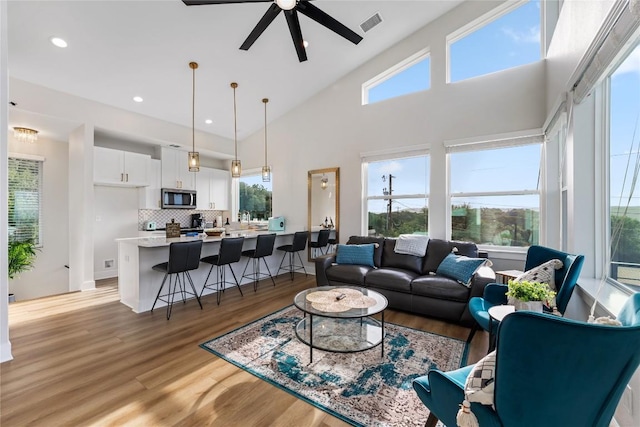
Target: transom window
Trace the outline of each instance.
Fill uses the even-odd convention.
[[[453,151],[449,154],[450,170],[451,222],[451,236],[453,240],[472,241],[479,245],[512,246],[526,247],[539,242],[539,231],[540,193],[539,184],[541,157],[541,143],[494,148],[476,149],[472,151],[455,151],[456,150],[467,150],[472,147],[449,147]]]
[[[541,59],[541,45],[540,24],[541,20],[540,1],[525,1],[516,2],[506,2],[498,8],[457,31],[447,37],[448,69],[448,82],[455,82],[499,71],[534,62]]]
[[[430,89],[430,60],[429,51],[426,49],[415,54],[363,84],[362,103],[364,105],[373,103],[400,96],[419,91]]]
[[[367,187],[367,222],[368,234],[377,236],[396,237],[402,234],[428,234],[428,200],[429,178],[429,155],[421,155],[420,156],[363,162],[366,177]]]

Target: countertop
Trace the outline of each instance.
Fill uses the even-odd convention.
[[[261,234],[269,234],[274,233],[278,236],[285,236],[294,234],[295,231],[265,231],[243,230],[236,230],[222,236],[208,236],[202,232],[197,236],[191,236],[181,235],[180,237],[172,238],[167,238],[162,235],[153,235],[145,237],[119,238],[115,241],[119,242],[136,245],[140,247],[148,247],[146,248],[167,246],[171,243],[175,242],[201,240],[205,243],[219,242],[226,237],[244,237],[248,239],[255,238]]]

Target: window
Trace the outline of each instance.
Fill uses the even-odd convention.
[[[540,1],[531,1],[522,2],[506,2],[500,7],[447,37],[448,59],[448,82],[455,82],[499,71],[534,62],[541,59],[540,13]]]
[[[364,162],[367,179],[367,210],[369,235],[396,237],[402,234],[428,234],[428,199],[429,177],[429,155],[421,156],[369,162]]]
[[[42,167],[43,161],[25,158],[9,157],[8,162],[8,226],[9,240],[23,241],[31,240],[38,246],[42,245],[41,234],[41,206],[42,184]]]
[[[263,182],[260,173],[254,175],[250,175],[239,177],[239,210],[240,216],[249,214],[251,220],[266,220],[272,216],[272,182]]]
[[[451,236],[453,240],[473,241],[477,244],[488,245],[526,247],[539,242],[539,213],[540,201],[539,182],[541,158],[541,143],[523,145],[482,149],[477,148],[472,151],[456,151],[469,149],[469,147],[450,147],[450,156]]]
[[[609,86],[609,232],[610,258],[610,278],[637,291],[640,291],[640,190],[638,190],[640,166],[640,46],[639,44],[615,70],[610,77]]]
[[[429,89],[430,85],[430,59],[428,50],[423,50],[391,68],[363,84],[363,105],[369,104],[415,92]]]

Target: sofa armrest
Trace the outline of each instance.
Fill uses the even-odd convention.
[[[326,269],[330,267],[334,263],[336,258],[335,254],[327,254],[315,258],[315,266],[316,280],[317,286],[329,286],[329,282],[326,273]]]

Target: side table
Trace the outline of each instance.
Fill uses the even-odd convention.
[[[496,271],[496,283],[503,284],[507,285],[509,280],[514,279],[523,273],[523,271],[517,270],[505,270],[501,271]]]
[[[497,328],[494,332],[494,321],[499,324],[508,314],[515,312],[515,306],[511,305],[496,305],[488,309],[488,313],[490,317],[489,328],[489,352],[495,350],[496,344],[497,338],[496,340]]]

